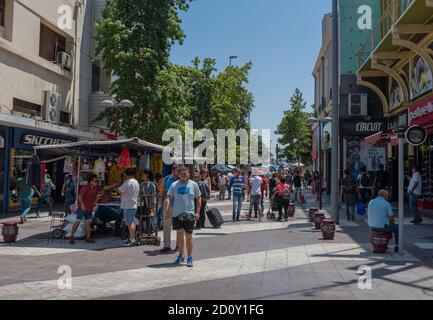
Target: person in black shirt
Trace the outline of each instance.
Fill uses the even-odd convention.
[[[295,202],[299,201],[298,200],[298,195],[301,196],[302,194],[302,190],[301,192],[302,186],[301,177],[299,171],[296,171],[294,176],[293,179],[293,184],[295,192]]]
[[[271,201],[274,195],[274,189],[275,189],[277,185],[276,174],[272,174],[272,178],[269,181],[269,198]]]
[[[374,182],[374,189],[375,197],[376,197],[379,191],[382,190],[387,190],[388,188],[388,175],[387,171],[384,170],[384,166],[382,163],[379,168],[379,170],[376,174]]]

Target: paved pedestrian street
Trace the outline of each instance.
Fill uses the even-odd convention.
[[[80,241],[73,248],[65,241],[47,241],[45,233],[48,229],[49,218],[33,220],[20,228],[20,238],[14,245],[0,243],[0,299],[157,299],[176,300],[267,299],[272,300],[295,299],[411,299],[416,300],[433,299],[433,266],[432,262],[433,240],[433,220],[425,219],[425,224],[416,227],[407,225],[406,251],[404,255],[389,253],[382,255],[372,253],[369,244],[369,232],[365,222],[359,219],[356,223],[343,221],[337,229],[335,241],[323,241],[321,231],[313,230],[306,217],[306,210],[315,203],[311,201],[302,207],[297,206],[296,215],[289,222],[251,221],[231,222],[231,201],[211,201],[209,205],[220,209],[226,221],[221,229],[206,228],[195,232],[195,268],[173,265],[176,254],[160,255],[156,247],[144,246],[132,248],[122,248],[118,238],[98,238],[96,244],[90,245]],[[363,266],[372,269],[371,289],[360,290],[358,282],[365,272],[358,274],[358,269]],[[71,289],[58,286],[63,274],[58,273],[60,266],[70,266],[72,273]],[[245,202],[244,209],[248,208],[249,203]]]

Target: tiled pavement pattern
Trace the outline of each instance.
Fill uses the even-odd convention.
[[[296,217],[287,223],[248,221],[232,224],[230,202],[212,201],[210,205],[218,207],[228,222],[220,229],[206,229],[196,232],[195,265],[193,269],[173,266],[175,254],[159,255],[154,247],[120,248],[118,238],[102,238],[94,245],[87,245],[80,241],[73,249],[66,243],[56,242],[48,244],[43,234],[47,229],[48,219],[34,220],[20,229],[21,238],[15,245],[0,245],[0,299],[196,299],[218,300],[223,299],[433,299],[433,268],[431,256],[433,248],[433,221],[427,220],[425,225],[417,227],[407,226],[407,252],[402,256],[391,253],[384,255],[371,254],[368,243],[368,231],[364,222],[350,223],[343,220],[337,232],[335,241],[324,241],[320,231],[313,230],[306,219],[305,212],[298,206]],[[362,265],[370,266],[373,271],[373,290],[359,290],[357,270]],[[58,277],[57,270],[60,265],[69,265],[72,269],[72,290],[60,290],[57,286]]]

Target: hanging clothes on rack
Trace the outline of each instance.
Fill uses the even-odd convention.
[[[95,174],[97,174],[98,177],[101,182],[105,182],[106,165],[105,164],[104,160],[101,158],[100,158],[95,161],[93,170]]]
[[[118,161],[118,165],[122,168],[131,168],[132,166],[132,162],[129,150],[126,146],[123,148]]]
[[[73,161],[72,156],[67,156],[65,159],[63,172],[68,174],[73,173]]]
[[[163,163],[162,156],[158,154],[155,154],[151,156],[151,170],[154,176],[155,175],[163,175]]]
[[[36,186],[41,186],[42,184],[42,168],[41,164],[32,162],[27,163],[26,174],[26,183],[27,185]]]
[[[141,155],[139,165],[139,170],[142,172],[151,170],[151,165],[150,156],[148,152],[144,152],[144,153],[145,154]]]

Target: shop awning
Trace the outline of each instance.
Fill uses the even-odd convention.
[[[377,133],[372,135],[365,138],[364,139],[362,142],[362,144],[367,145],[373,145],[380,141],[388,138],[388,134],[386,134],[383,132],[379,132]]]
[[[133,138],[133,139],[110,141],[84,141],[58,145],[40,146],[34,147],[35,153],[38,158],[41,162],[52,162],[80,152],[105,153],[115,153],[119,154],[124,146],[137,151],[147,151],[157,153],[162,153],[165,147],[142,140],[138,138]]]

